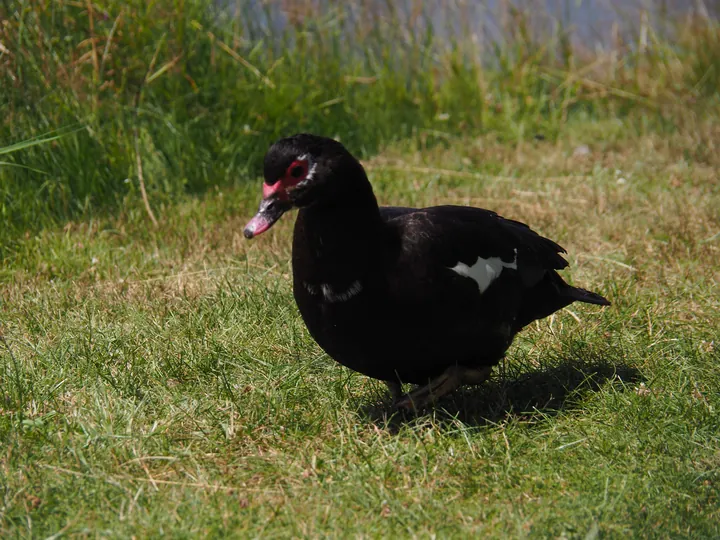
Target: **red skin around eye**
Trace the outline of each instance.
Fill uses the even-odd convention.
[[[278,199],[285,200],[289,197],[288,196],[287,192],[282,180],[278,180],[274,185],[263,184],[263,198],[267,199],[268,198],[273,195],[277,195]]]
[[[293,187],[303,180],[307,176],[308,168],[308,162],[305,160],[295,160],[288,168],[285,173],[284,177],[280,179],[271,185],[264,183],[263,186],[263,198],[267,198],[271,196],[275,195],[282,200],[287,200],[288,196],[287,189]],[[296,167],[302,167],[302,173],[299,177],[292,176],[291,171]]]

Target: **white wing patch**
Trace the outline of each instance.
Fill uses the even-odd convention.
[[[303,284],[311,295],[316,295],[321,291],[326,300],[331,303],[342,302],[349,300],[358,294],[363,290],[362,284],[359,280],[355,280],[345,291],[340,292],[336,292],[330,284],[321,284],[320,286],[312,285],[306,282]]]
[[[485,292],[492,282],[497,279],[505,268],[517,270],[517,249],[514,249],[515,257],[512,263],[502,261],[499,257],[490,257],[486,259],[478,257],[476,261],[471,267],[459,261],[455,266],[450,269],[462,276],[473,279],[477,284],[481,294]]]

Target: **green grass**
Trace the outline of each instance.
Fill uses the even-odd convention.
[[[476,535],[499,537],[717,537],[720,533],[720,432],[719,265],[720,197],[717,154],[697,150],[717,139],[717,123],[698,123],[691,133],[637,136],[612,123],[570,125],[558,139],[509,145],[491,137],[458,139],[449,149],[395,145],[365,164],[382,203],[458,203],[484,206],[525,221],[569,248],[568,278],[609,296],[612,308],[574,306],[524,331],[489,384],[457,392],[417,419],[390,417],[384,386],[338,366],[313,344],[293,304],[289,276],[291,215],[252,243],[241,238],[242,226],[255,209],[260,185],[208,193],[163,210],[158,230],[151,228],[143,212],[71,225],[26,239],[3,270],[0,417],[0,533],[3,537],[86,536],[440,537]],[[580,144],[589,145],[590,155],[572,156]]]
[[[377,537],[720,537],[720,177],[719,26],[703,18],[667,21],[676,33],[672,39],[648,26],[627,31],[640,46],[619,42],[599,52],[572,41],[568,28],[537,29],[532,3],[499,22],[505,41],[472,43],[466,29],[444,43],[419,27],[423,20],[381,5],[382,17],[362,4],[357,26],[339,3],[280,32],[269,32],[257,11],[226,17],[199,0],[0,3],[0,465],[0,537],[90,536]],[[339,367],[314,344],[297,313],[290,288],[291,214],[252,243],[242,237],[243,226],[258,206],[261,158],[272,139],[304,129],[339,138],[363,160],[382,204],[472,204],[524,221],[569,249],[567,279],[610,297],[612,307],[574,306],[525,329],[489,383],[457,392],[415,419],[391,416],[384,385]],[[450,12],[463,18],[461,1]]]

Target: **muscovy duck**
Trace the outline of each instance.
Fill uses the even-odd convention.
[[[567,267],[563,247],[531,230],[527,225],[484,209],[450,205],[424,208],[380,207],[361,163],[339,141],[303,132],[274,142],[264,158],[263,197],[257,213],[247,224],[243,234],[249,239],[266,232],[288,209],[299,208],[294,229],[292,255],[294,300],[312,337],[329,356],[350,369],[386,382],[397,408],[416,410],[463,385],[483,383],[505,354],[517,333],[531,322],[547,316],[576,301],[605,306],[611,304],[601,295],[567,284],[556,271]],[[419,387],[403,395],[402,383],[413,383]]]

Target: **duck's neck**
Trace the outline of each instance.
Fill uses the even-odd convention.
[[[354,190],[341,200],[310,206],[299,211],[295,227],[293,246],[293,262],[296,274],[300,273],[304,279],[317,283],[351,282],[366,275],[378,258],[382,249],[383,224],[376,199],[368,182],[367,188]]]

